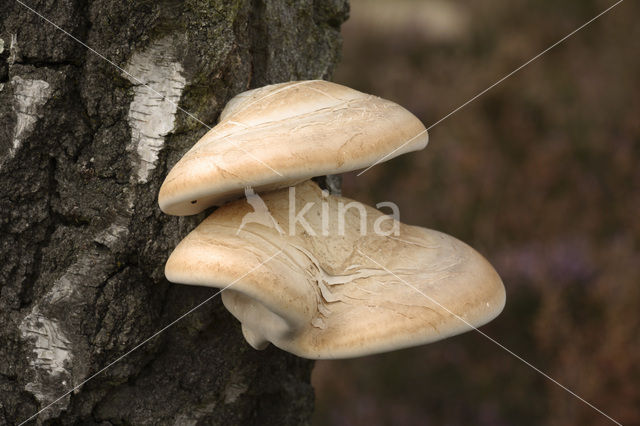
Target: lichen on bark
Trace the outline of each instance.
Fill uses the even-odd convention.
[[[349,12],[345,1],[188,0],[184,1],[42,0],[27,4],[119,66],[120,70],[14,1],[0,9],[0,244],[0,403],[0,424],[20,423],[214,293],[211,289],[169,285],[164,278],[163,265],[174,245],[205,216],[178,218],[164,216],[157,207],[156,195],[166,171],[213,124],[225,103],[235,94],[260,85],[297,79],[329,78],[338,59],[340,44],[339,27]],[[311,363],[272,348],[259,353],[245,345],[238,324],[216,298],[43,412],[34,423],[125,424],[301,424],[309,421],[314,394],[309,384]],[[154,66],[174,66],[173,72],[159,74],[177,78],[169,93],[176,105],[192,114],[193,118],[176,108],[173,125],[142,135],[159,141],[145,145],[131,117],[141,96],[131,75],[154,79],[139,68],[146,54]],[[140,173],[141,154],[154,165]],[[158,53],[165,45],[172,52]]]

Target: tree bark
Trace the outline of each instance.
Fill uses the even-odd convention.
[[[9,0],[0,8],[0,278],[0,425],[21,423],[75,387],[79,386],[29,422],[51,424],[308,424],[313,405],[313,391],[309,383],[311,363],[272,347],[258,353],[245,343],[238,324],[216,297],[102,372],[105,367],[215,293],[215,289],[173,285],[164,280],[163,266],[173,247],[206,216],[180,218],[163,215],[155,202],[159,187],[169,168],[214,124],[224,104],[237,93],[267,84],[298,79],[329,78],[338,59],[340,44],[339,27],[348,14],[347,0],[222,0],[218,1],[20,0],[96,51],[92,52],[18,2]]]

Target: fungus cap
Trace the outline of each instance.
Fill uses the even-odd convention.
[[[470,330],[491,320],[501,312],[505,301],[504,287],[497,273],[483,257],[463,242],[440,232],[399,223],[375,209],[345,198],[329,195],[312,182],[307,181],[290,190],[284,189],[265,194],[260,198],[265,208],[259,208],[260,200],[237,200],[216,210],[180,243],[169,258],[164,272],[171,282],[224,288],[222,299],[228,310],[241,322],[244,336],[253,347],[261,350],[270,342],[282,349],[305,358],[324,359],[360,356],[428,343]],[[296,208],[291,215],[290,202]],[[289,220],[297,217],[291,227]],[[344,216],[342,230],[340,214]],[[398,229],[398,236],[390,232]]]
[[[159,205],[165,213],[182,216],[198,213],[211,206],[221,204],[242,194],[243,187],[252,187],[259,192],[291,186],[315,176],[340,173],[370,166],[382,158],[389,159],[407,152],[423,149],[428,141],[428,134],[423,124],[411,113],[395,103],[327,81],[313,80],[276,84],[241,93],[231,100],[221,114],[220,122],[200,139],[169,172],[160,190]]]

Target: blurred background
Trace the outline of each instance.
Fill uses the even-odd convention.
[[[625,425],[640,424],[640,34],[638,2],[627,1],[430,131],[430,145],[422,152],[408,154],[375,167],[361,176],[344,175],[343,195],[370,204],[388,200],[399,204],[402,222],[444,231],[466,242],[483,254],[498,269],[508,293],[505,311],[482,330]],[[343,26],[344,46],[342,62],[334,81],[395,101],[414,113],[429,126],[615,2],[596,0],[490,0],[414,1],[351,0],[351,19]],[[472,332],[431,345],[353,360],[317,362],[312,378],[317,397],[314,425],[592,425],[611,424],[601,415],[477,333]]]

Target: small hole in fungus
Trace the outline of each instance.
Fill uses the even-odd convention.
[[[197,202],[197,200],[193,200],[192,202],[191,200],[191,204],[196,204]]]

